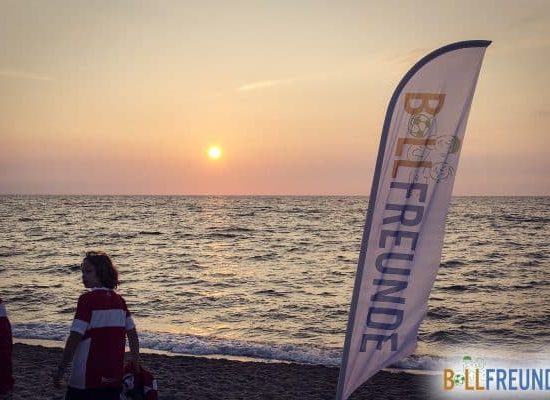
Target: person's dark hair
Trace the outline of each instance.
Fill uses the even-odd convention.
[[[85,256],[85,260],[94,265],[96,274],[102,285],[106,287],[111,289],[115,289],[119,284],[118,276],[118,272],[111,259],[106,253],[98,251],[88,251]]]

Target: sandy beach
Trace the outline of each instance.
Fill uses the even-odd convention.
[[[338,368],[286,363],[245,362],[229,360],[182,356],[170,356],[155,354],[142,354],[142,361],[144,366],[155,374],[158,382],[160,399],[288,399],[333,399],[337,384]],[[50,376],[61,355],[62,349],[16,343],[14,347],[14,377],[16,381],[13,398],[18,400],[39,399],[63,399],[64,390],[53,389]],[[357,391],[350,399],[425,399],[432,398],[430,392],[430,377],[399,372],[395,373],[382,371]]]

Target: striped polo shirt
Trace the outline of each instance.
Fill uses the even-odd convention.
[[[95,288],[79,297],[75,318],[70,330],[83,335],[74,355],[71,375],[68,383],[72,388],[80,389],[114,387],[120,387],[123,374],[123,367],[125,347],[125,336],[127,331],[135,327],[134,322],[123,298],[113,290],[105,288]]]

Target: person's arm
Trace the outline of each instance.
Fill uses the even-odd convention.
[[[133,328],[129,330],[128,329],[127,334],[131,356],[131,359],[138,372],[139,370],[140,361],[139,348],[139,340],[136,329],[134,328]]]
[[[79,332],[71,331],[69,336],[66,342],[63,354],[62,359],[57,368],[57,370],[54,374],[53,378],[54,386],[58,387],[64,375],[67,366],[72,360],[76,349],[83,336]]]

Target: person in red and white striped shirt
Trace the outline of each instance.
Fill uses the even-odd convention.
[[[139,342],[135,325],[124,299],[113,290],[119,285],[118,273],[109,256],[102,252],[87,252],[82,264],[82,278],[84,286],[92,290],[80,296],[75,315],[66,344],[62,360],[54,377],[54,385],[58,387],[68,364],[73,361],[71,374],[68,383],[65,400],[118,400],[122,382],[125,345],[125,338],[128,337],[133,363],[139,371]]]
[[[12,374],[12,351],[13,347],[11,327],[6,311],[5,306],[0,297],[0,396],[7,395],[13,388],[14,381]]]

